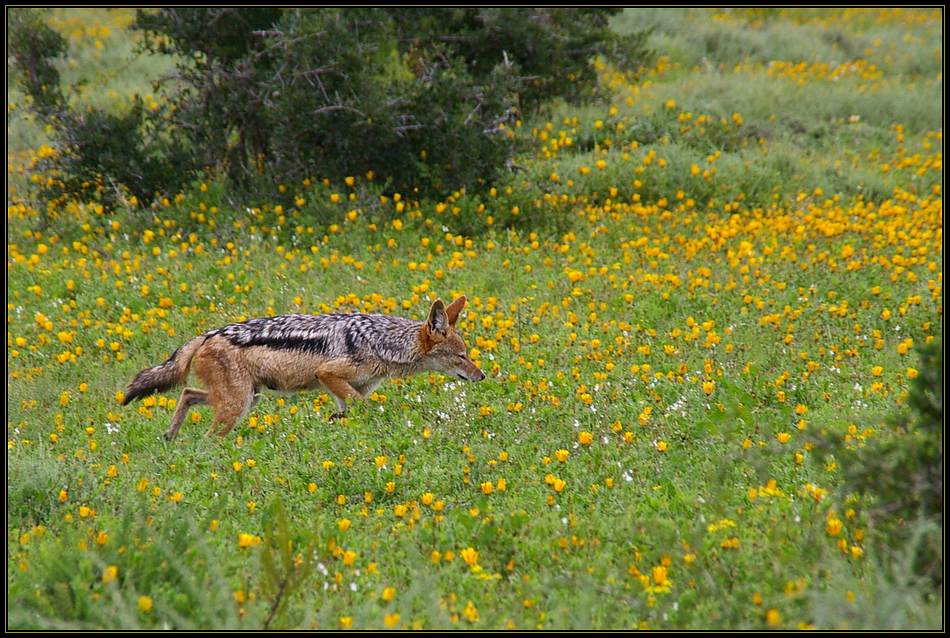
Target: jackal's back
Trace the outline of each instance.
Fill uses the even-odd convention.
[[[231,324],[211,333],[225,338],[233,345],[244,348],[262,346],[278,350],[293,350],[330,359],[343,358],[358,362],[373,358],[393,363],[410,363],[414,358],[420,322],[396,316],[355,313],[318,315],[291,314],[265,318],[252,319],[244,322]]]

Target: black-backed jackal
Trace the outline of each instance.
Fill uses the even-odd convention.
[[[227,435],[256,402],[262,388],[285,391],[301,391],[323,386],[335,399],[339,410],[333,417],[345,415],[347,398],[366,398],[386,377],[403,377],[426,371],[437,371],[469,381],[481,381],[486,376],[469,358],[466,345],[455,329],[456,321],[467,300],[463,295],[447,306],[440,300],[433,302],[427,320],[420,322],[400,317],[374,314],[286,315],[236,323],[195,337],[177,350],[162,364],[139,372],[129,386],[122,404],[184,384],[192,367],[206,389],[185,388],[165,436],[169,441],[176,436],[189,408],[196,405],[209,404],[214,408],[214,419],[208,434]]]

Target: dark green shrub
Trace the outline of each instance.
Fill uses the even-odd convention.
[[[892,420],[895,436],[882,436],[878,441],[857,450],[854,461],[844,468],[847,481],[858,491],[875,495],[875,505],[868,511],[881,519],[906,520],[916,517],[939,516],[942,512],[943,493],[942,470],[943,448],[943,357],[939,345],[933,343],[920,350],[919,374],[912,382],[908,403],[911,409],[910,415]]]
[[[366,38],[373,28],[382,29],[372,38],[385,41],[387,24],[375,20],[386,15],[365,12],[362,25],[352,25],[353,13],[317,11],[285,19],[289,34],[314,34],[284,53],[282,62],[295,69],[314,71],[309,78],[305,75],[275,91],[269,114],[267,148],[259,149],[268,172],[287,182],[314,174],[336,180],[370,170],[391,184],[392,191],[410,192],[416,188],[438,192],[491,180],[509,153],[507,137],[498,133],[497,122],[506,118],[516,98],[510,78],[498,72],[481,84],[474,81],[462,63],[440,46],[414,53],[411,70],[394,49],[370,48],[353,41],[357,33]]]
[[[78,109],[70,107],[54,62],[68,50],[65,40],[43,22],[42,14],[32,10],[17,9],[10,12],[9,43],[16,81],[29,97],[32,110],[52,127],[52,140],[58,152],[41,160],[39,168],[52,178],[43,183],[41,194],[46,201],[57,202],[63,199],[78,198],[112,207],[130,195],[145,203],[158,192],[176,189],[189,179],[194,163],[187,149],[169,128],[169,122],[162,112],[148,113],[140,99],[136,98],[128,112],[114,114],[96,108]]]
[[[165,127],[163,120],[146,115],[143,101],[136,97],[130,110],[124,113],[114,114],[91,108],[86,111],[63,110],[54,117],[54,138],[60,153],[43,161],[44,166],[55,179],[43,188],[47,200],[78,196],[113,208],[120,203],[129,204],[132,196],[142,203],[150,201],[156,194],[175,190],[192,178],[193,161],[189,152],[170,134],[163,134],[160,129]]]
[[[224,165],[234,183],[245,186],[260,173],[288,182],[315,175],[335,179],[371,170],[398,190],[408,191],[416,187],[439,191],[490,179],[508,154],[507,136],[497,134],[498,124],[506,119],[515,103],[516,88],[509,74],[494,71],[477,81],[448,47],[437,43],[402,54],[395,37],[391,12],[379,10],[304,10],[284,11],[212,9],[168,9],[155,14],[140,13],[137,25],[146,32],[148,48],[160,52],[174,51],[183,59],[179,66],[183,86],[172,88],[176,124],[189,135],[204,165]]]
[[[98,110],[72,111],[63,98],[52,60],[66,49],[60,38],[31,13],[13,25],[18,77],[52,124],[58,153],[45,161],[54,180],[44,193],[47,199],[78,197],[113,206],[127,193],[145,204],[193,179],[199,170],[226,172],[232,186],[262,196],[261,186],[299,182],[308,177],[339,179],[372,171],[387,191],[415,195],[438,195],[495,182],[514,153],[514,126],[523,109],[535,110],[549,98],[579,99],[595,95],[596,74],[591,64],[594,57],[610,54],[631,70],[647,59],[643,34],[624,38],[611,33],[606,22],[615,9],[343,9],[177,8],[140,11],[135,20],[147,52],[176,55],[177,73],[155,87],[165,92],[167,107],[152,112],[137,101],[127,113],[113,114]],[[35,26],[47,48],[37,50],[28,37]]]
[[[12,60],[17,70],[15,77],[17,83],[27,96],[31,96],[33,108],[42,114],[46,114],[59,111],[64,105],[65,99],[60,83],[59,73],[54,65],[54,61],[66,53],[67,43],[63,37],[44,23],[41,11],[17,8],[8,10],[8,55]]]
[[[915,522],[921,519],[942,523],[943,507],[943,359],[941,345],[933,343],[920,350],[919,374],[913,381],[909,397],[910,415],[892,419],[892,431],[871,439],[865,447],[836,451],[841,458],[846,489],[865,497],[865,512],[874,526],[883,532],[892,547],[902,547],[912,540]],[[914,563],[914,572],[942,581],[943,557],[940,538],[919,540]]]
[[[283,12],[278,9],[256,8],[189,8],[137,12],[135,27],[144,33],[143,48],[151,52],[176,55],[178,76],[170,90],[175,112],[170,115],[173,124],[194,151],[196,164],[208,167],[223,168],[234,182],[246,186],[259,167],[261,157],[269,153],[269,121],[265,107],[278,91],[261,90],[268,78],[279,84],[282,78],[275,67],[275,58],[263,45],[263,33],[272,33]]]
[[[590,63],[594,56],[613,52],[631,67],[647,58],[641,36],[621,40],[606,28],[612,10],[518,9],[294,9],[167,9],[139,14],[136,25],[145,32],[147,49],[179,55],[179,85],[167,87],[175,106],[175,121],[202,154],[201,165],[224,165],[234,183],[246,186],[260,173],[288,183],[310,175],[337,179],[371,170],[394,191],[441,193],[494,181],[512,153],[510,126],[523,108],[533,109],[550,97],[578,98],[592,95],[597,80]]]
[[[592,96],[596,83],[596,74],[590,62],[594,57],[607,55],[624,70],[637,71],[651,58],[645,47],[646,31],[622,38],[608,28],[608,19],[622,10],[599,8],[565,9],[538,8],[420,9],[392,11],[401,49],[405,51],[440,43],[463,60],[473,77],[481,81],[495,71],[500,61],[505,61],[520,83],[519,92],[520,108],[526,112],[535,110],[545,101],[554,97],[562,97],[570,101]]]

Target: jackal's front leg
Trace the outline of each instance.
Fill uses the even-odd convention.
[[[361,398],[361,394],[347,381],[339,377],[329,374],[317,374],[318,378],[323,385],[330,391],[336,402],[339,411],[330,417],[331,420],[345,416],[346,410],[345,398]]]

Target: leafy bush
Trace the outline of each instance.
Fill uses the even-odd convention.
[[[642,36],[622,39],[609,32],[606,21],[613,10],[404,9],[378,10],[165,9],[156,13],[140,12],[136,21],[150,50],[179,56],[179,85],[168,87],[175,109],[175,118],[205,165],[225,164],[233,182],[244,185],[261,173],[287,182],[313,175],[335,179],[370,171],[389,182],[391,190],[443,192],[493,181],[511,153],[510,125],[522,109],[535,109],[547,98],[559,95],[574,99],[590,95],[596,79],[589,62],[593,56],[613,52],[632,67],[646,58]]]
[[[622,37],[608,29],[608,19],[620,9],[513,9],[507,8],[441,9],[407,9],[392,13],[401,50],[413,50],[434,43],[442,43],[464,61],[471,75],[481,82],[495,71],[500,60],[505,62],[512,73],[518,75],[520,107],[526,112],[538,109],[545,101],[555,97],[563,97],[571,101],[591,96],[596,84],[596,74],[589,61],[596,56],[607,55],[624,70],[638,71],[650,57],[645,47],[646,30]]]
[[[56,179],[45,196],[91,197],[111,207],[120,201],[123,187],[143,203],[190,180],[201,169],[224,169],[232,184],[248,191],[276,181],[293,182],[316,176],[337,180],[371,171],[393,192],[442,194],[495,181],[513,153],[513,126],[524,109],[535,110],[553,96],[572,100],[593,97],[597,82],[591,59],[608,53],[634,71],[648,58],[644,34],[618,37],[606,25],[614,9],[357,9],[185,8],[138,12],[136,20],[146,51],[176,55],[177,74],[155,88],[164,88],[166,109],[144,109],[140,100],[125,114],[69,109],[51,60],[66,50],[62,39],[31,13],[12,25],[19,80],[54,125],[58,153],[46,160]],[[34,27],[46,48],[38,49],[28,37]]]
[[[147,116],[142,99],[136,98],[129,112],[114,114],[93,107],[86,111],[64,110],[55,116],[54,137],[61,153],[44,160],[55,179],[45,186],[44,191],[48,201],[78,195],[112,208],[121,203],[130,204],[132,196],[141,202],[148,202],[159,193],[177,189],[188,180],[192,161],[189,153],[171,136],[160,131],[168,126],[159,118]]]
[[[895,436],[883,435],[862,447],[841,452],[845,483],[849,490],[868,497],[867,513],[873,523],[893,533],[888,535],[894,548],[911,542],[917,519],[941,522],[943,509],[943,359],[941,345],[933,343],[920,350],[920,371],[913,383],[908,400],[913,414],[894,419]],[[942,581],[943,561],[941,538],[915,539],[918,547],[913,566],[916,573]]]
[[[25,94],[31,97],[35,109],[43,115],[62,109],[65,99],[60,84],[60,75],[52,61],[66,54],[67,44],[63,37],[44,23],[42,13],[32,9],[15,9],[8,12],[8,54],[17,68],[16,81]]]
[[[175,189],[186,181],[193,166],[189,155],[172,133],[168,133],[168,121],[159,113],[147,113],[141,99],[136,98],[128,112],[114,114],[97,108],[79,109],[70,107],[54,62],[66,53],[67,45],[63,37],[46,25],[38,11],[17,9],[10,12],[10,51],[15,67],[15,79],[31,101],[31,108],[52,126],[52,138],[58,152],[43,157],[39,167],[51,176],[41,187],[41,195],[48,201],[79,197],[112,207],[125,199],[127,193],[142,201],[148,201],[158,192]]]

